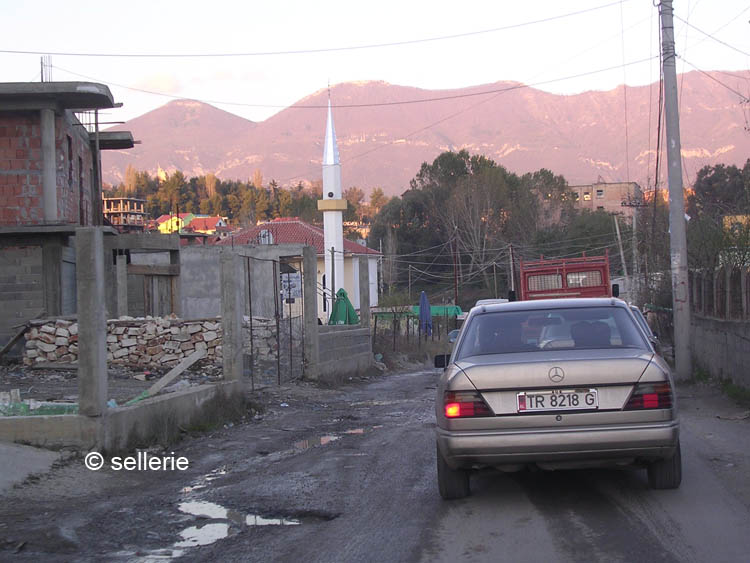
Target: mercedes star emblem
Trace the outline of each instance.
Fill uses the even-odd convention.
[[[548,375],[551,381],[556,383],[563,380],[565,375],[563,369],[559,367],[552,367],[549,372]]]

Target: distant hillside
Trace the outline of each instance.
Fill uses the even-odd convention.
[[[486,156],[519,174],[544,168],[565,176],[571,184],[632,179],[645,186],[654,173],[657,85],[627,89],[628,118],[628,149],[626,154],[623,89],[561,96],[507,82],[447,91],[424,90],[378,82],[336,84],[331,91],[345,187],[357,185],[367,191],[379,185],[390,195],[402,193],[425,160],[430,162],[443,151],[463,149]],[[318,91],[261,123],[255,123],[197,101],[175,101],[115,128],[130,130],[143,143],[128,151],[110,151],[103,155],[104,181],[120,183],[128,164],[155,174],[158,166],[168,171],[181,169],[188,177],[213,172],[222,179],[250,179],[256,169],[261,171],[265,182],[275,179],[282,186],[320,179],[328,91]],[[681,76],[681,136],[686,184],[704,164],[742,164],[750,156],[749,107],[740,103],[738,96],[704,74],[693,72]],[[715,74],[721,81],[749,97],[750,73]],[[440,98],[447,98],[439,101],[375,106],[367,105]],[[491,90],[493,94],[471,95]]]

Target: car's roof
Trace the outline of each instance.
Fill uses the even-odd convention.
[[[473,308],[471,312],[480,311],[492,312],[499,311],[551,310],[560,309],[602,307],[609,307],[614,306],[626,308],[629,306],[623,301],[616,298],[562,298],[560,299],[546,299],[517,301],[505,303],[489,304]]]
[[[474,306],[476,307],[478,306],[492,304],[505,303],[509,302],[509,300],[504,298],[489,298],[487,299],[481,299],[476,302]]]

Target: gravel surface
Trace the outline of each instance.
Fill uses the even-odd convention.
[[[747,525],[750,517],[750,418],[744,418],[749,406],[736,404],[710,384],[682,385],[678,390],[681,412],[684,473],[683,485],[676,491],[650,491],[644,471],[596,471],[525,472],[509,475],[487,470],[472,478],[472,497],[454,502],[442,502],[437,492],[434,452],[434,389],[438,372],[423,368],[409,372],[354,379],[336,390],[305,383],[260,389],[247,395],[249,406],[242,421],[189,435],[169,448],[148,450],[149,455],[185,456],[190,462],[186,471],[115,471],[109,459],[101,471],[87,470],[80,456],[70,454],[49,472],[8,491],[0,505],[0,561],[155,561],[179,557],[181,561],[374,561],[653,561],[741,561],[750,549]]]

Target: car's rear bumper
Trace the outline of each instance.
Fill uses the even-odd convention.
[[[614,464],[621,460],[647,461],[667,458],[672,456],[679,441],[679,423],[674,421],[625,425],[565,428],[521,429],[479,431],[448,431],[440,428],[436,429],[438,446],[447,463],[453,467],[468,467],[474,465],[487,465],[496,466],[545,462],[564,464],[569,462],[584,465],[587,459],[597,466],[610,459]]]

